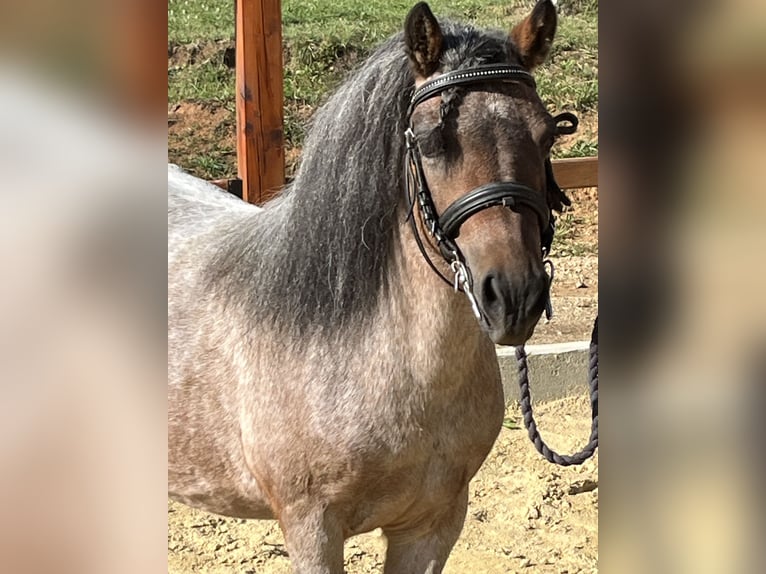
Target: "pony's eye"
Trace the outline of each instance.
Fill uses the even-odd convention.
[[[417,134],[418,143],[421,154],[425,157],[433,158],[444,154],[444,138],[441,130],[439,127]]]

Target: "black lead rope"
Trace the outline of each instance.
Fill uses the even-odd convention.
[[[540,454],[550,462],[563,466],[580,465],[592,456],[598,447],[598,317],[596,317],[591,339],[589,358],[589,382],[592,417],[591,435],[588,444],[579,452],[572,455],[561,455],[550,449],[541,437],[533,416],[529,384],[527,356],[523,346],[516,347],[516,355],[519,371],[520,405],[525,427],[531,440]]]

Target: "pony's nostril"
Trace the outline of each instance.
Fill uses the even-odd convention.
[[[484,279],[482,286],[482,298],[486,309],[490,311],[496,311],[498,307],[502,306],[503,299],[501,282],[497,276],[493,273],[489,273]]]

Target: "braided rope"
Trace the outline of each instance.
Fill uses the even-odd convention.
[[[523,420],[529,436],[535,447],[548,461],[562,466],[580,465],[594,454],[598,446],[598,317],[596,317],[592,334],[590,346],[589,375],[590,398],[592,414],[592,424],[589,442],[581,451],[572,455],[560,455],[548,447],[541,437],[534,419],[532,411],[528,372],[527,356],[523,346],[516,347],[516,357],[519,371],[520,403]]]

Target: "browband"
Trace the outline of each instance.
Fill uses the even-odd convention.
[[[458,70],[445,73],[432,80],[426,82],[414,91],[408,110],[408,117],[411,117],[414,108],[423,101],[440,94],[444,89],[487,81],[500,81],[505,80],[526,82],[535,89],[536,84],[533,76],[523,68],[517,66],[501,65],[484,65],[465,70]]]

